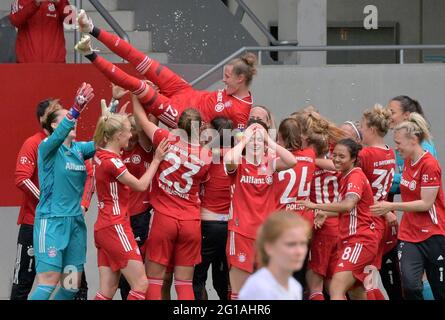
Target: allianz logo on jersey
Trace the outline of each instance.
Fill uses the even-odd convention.
[[[414,181],[409,181],[405,180],[402,176],[400,184],[408,188],[410,189],[408,190],[414,191],[416,188],[416,181],[412,180]]]
[[[271,185],[273,182],[273,177],[272,175],[268,175],[264,177],[258,178],[255,177],[242,175],[240,181],[241,183],[245,183],[258,185],[265,184]]]
[[[86,166],[84,165],[78,165],[73,163],[67,162],[65,168],[66,170],[75,171],[86,171]]]

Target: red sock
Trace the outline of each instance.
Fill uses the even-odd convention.
[[[322,292],[315,292],[311,294],[310,293],[309,300],[325,300],[324,296]]]
[[[149,67],[149,64],[152,60],[147,56],[143,53],[138,50],[126,41],[114,34],[107,32],[106,30],[100,29],[98,32],[97,39],[105,45],[113,52],[117,55],[124,59],[134,66],[139,73],[143,75]]]
[[[377,289],[371,289],[366,291],[367,299],[368,300],[386,300],[383,294],[380,289],[376,288]]]
[[[230,297],[230,300],[238,300],[238,293],[234,293],[232,290]]]
[[[95,297],[94,300],[112,300],[112,298],[107,297],[102,294],[99,292],[97,292]]]
[[[132,290],[131,289],[128,295],[127,300],[145,300],[146,296],[146,294],[145,293]]]
[[[175,289],[177,294],[178,300],[195,300],[195,298],[193,289],[192,280],[179,280],[175,279],[174,281]]]
[[[127,90],[130,90],[134,95],[139,95],[145,91],[148,85],[143,81],[139,79],[129,75],[113,64],[102,57],[96,54],[91,55],[86,57],[90,59],[97,69],[98,69],[113,83]],[[149,91],[154,91],[153,89]]]
[[[151,278],[149,276],[148,281],[149,285],[146,294],[146,300],[161,300],[161,291],[163,283],[163,279]]]

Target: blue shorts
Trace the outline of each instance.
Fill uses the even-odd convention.
[[[53,271],[62,273],[66,267],[70,267],[70,272],[77,269],[79,272],[83,271],[83,265],[86,261],[87,233],[85,221],[82,214],[77,216],[41,218],[36,218],[34,228],[34,244],[36,263],[36,274]]]

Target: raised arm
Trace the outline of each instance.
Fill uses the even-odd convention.
[[[148,120],[147,116],[142,106],[139,101],[135,95],[132,95],[133,108],[133,112],[136,120],[138,124],[139,124],[141,128],[150,139],[152,142],[153,140],[154,133],[160,128],[158,126]]]
[[[270,149],[274,151],[278,157],[276,163],[276,171],[281,171],[289,169],[294,167],[297,163],[297,161],[294,155],[289,151],[275,142],[268,134],[266,130],[264,130],[265,137],[269,148]]]
[[[165,155],[168,151],[170,145],[167,140],[168,139],[163,139],[156,149],[155,157],[149,167],[144,174],[139,180],[127,171],[118,178],[120,182],[130,187],[132,190],[140,192],[147,190],[161,162]]]
[[[84,107],[94,98],[93,89],[90,84],[83,83],[77,92],[74,103],[70,110],[65,117],[50,136],[41,143],[39,147],[39,152],[42,157],[46,157],[50,154],[56,150],[61,146],[71,130],[75,127],[75,123]]]
[[[241,162],[242,153],[247,144],[254,135],[254,134],[257,129],[257,125],[253,124],[246,129],[242,137],[236,146],[227,151],[227,152],[224,156],[224,161],[227,172],[232,172],[236,170],[238,166]]]

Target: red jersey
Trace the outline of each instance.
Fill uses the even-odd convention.
[[[227,95],[225,88],[212,92],[201,92],[201,95],[197,105],[202,116],[203,121],[208,122],[217,117],[222,116],[233,120],[233,129],[244,129],[248,120],[251,108],[253,103],[251,95],[242,99],[232,95]]]
[[[375,201],[381,201],[386,200],[392,184],[396,167],[396,163],[394,151],[386,145],[386,148],[376,147],[367,147],[361,150],[359,154],[359,162],[363,172],[371,185],[374,198]],[[384,216],[373,217],[377,229],[384,230],[386,225],[386,220]]]
[[[84,191],[81,202],[81,206],[83,206],[87,211],[90,205],[92,196],[94,192],[94,181],[93,168],[92,163],[90,159],[86,160],[85,161],[86,170],[87,174],[87,178],[84,187]]]
[[[128,207],[130,188],[118,181],[118,178],[128,170],[118,154],[104,149],[97,149],[93,162],[95,184],[98,201],[98,209],[99,207],[98,217],[94,227],[95,232],[96,231],[106,227],[118,224],[124,224],[129,222]]]
[[[22,63],[64,63],[66,54],[63,20],[70,14],[73,14],[73,19],[75,19],[74,14],[66,8],[70,3],[66,0],[61,0],[56,3],[46,1],[37,6],[34,0],[15,0],[11,6],[10,21],[18,30],[16,45],[16,52],[17,62]]]
[[[424,152],[426,153],[413,164],[408,158],[405,162],[400,184],[402,202],[409,202],[421,199],[421,188],[439,188],[435,201],[431,209],[427,212],[415,212],[405,211],[400,224],[398,238],[403,241],[414,242],[420,242],[425,240],[434,235],[445,235],[445,206],[442,182],[441,168],[438,162],[429,152]]]
[[[293,168],[276,173],[275,181],[274,185],[277,210],[301,211],[305,211],[304,207],[298,206],[294,203],[299,200],[305,200],[310,195],[311,183],[315,169],[315,160],[316,156],[314,150],[311,148],[307,148],[303,150],[296,150],[292,152],[298,162]]]
[[[32,225],[34,224],[35,210],[39,200],[40,193],[39,188],[37,164],[37,155],[38,147],[42,140],[48,136],[43,132],[38,132],[26,140],[19,151],[17,158],[15,174],[15,185],[23,191],[23,196],[19,214],[17,224],[27,224]]]
[[[159,115],[155,114],[159,119],[171,128],[175,128],[181,114],[183,110],[192,106],[196,107],[200,112],[203,121],[208,122],[217,117],[222,116],[233,120],[233,129],[244,129],[249,117],[250,111],[253,103],[251,95],[242,99],[231,95],[227,95],[226,90],[222,89],[213,92],[193,90],[188,84],[184,83],[185,89],[176,94],[170,96],[170,100],[166,101],[159,100],[158,103],[164,104],[169,103],[168,107],[162,110]],[[176,81],[183,82],[183,80],[179,80],[175,78]]]
[[[337,201],[339,196],[339,188],[338,177],[340,174],[335,171],[331,171],[323,169],[316,167],[314,172],[313,177],[311,184],[310,199],[311,202],[320,204],[325,203],[332,203]],[[334,216],[335,217],[328,217],[325,221],[320,231],[324,234],[337,236],[339,231],[338,222],[339,221],[338,217]]]
[[[354,194],[359,197],[359,200],[355,207],[349,212],[343,212],[339,214],[339,225],[340,239],[343,241],[354,238],[354,241],[367,240],[376,241],[373,228],[375,228],[373,218],[370,210],[370,206],[373,205],[374,201],[371,187],[368,180],[363,172],[361,168],[355,167],[348,173],[340,178],[340,184],[339,201],[345,199],[348,194]]]
[[[208,180],[201,185],[201,207],[206,209],[214,213],[223,214],[228,214],[230,206],[231,197],[230,190],[231,181],[225,170],[225,166],[222,157],[218,156],[219,163],[212,162],[209,169],[208,174]]]
[[[274,176],[275,166],[268,161],[264,161],[259,165],[248,163],[243,156],[242,161],[234,172],[229,173],[231,180],[231,204],[229,212],[229,218],[228,229],[251,239],[255,239],[258,228],[275,208],[274,197]]]
[[[146,151],[138,143],[133,150],[127,151],[124,150],[122,156],[123,162],[127,168],[130,173],[138,179],[140,179],[149,167],[153,159],[153,153],[150,151]],[[136,215],[142,213],[147,210],[150,206],[150,193],[148,190],[143,192],[138,192],[130,189],[129,201],[128,206],[128,211],[130,216]]]
[[[211,151],[198,145],[193,145],[179,139],[179,137],[172,134],[168,131],[163,129],[157,129],[152,138],[153,144],[156,148],[164,138],[168,138],[171,144],[169,151],[165,156],[159,167],[155,179],[152,184],[152,190],[151,203],[155,211],[172,217],[179,220],[200,220],[200,207],[201,203],[199,195],[200,184],[207,179],[208,170],[212,158]]]

